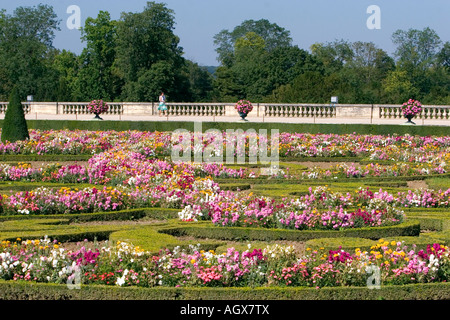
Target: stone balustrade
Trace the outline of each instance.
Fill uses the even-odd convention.
[[[253,111],[248,116],[248,118],[333,118],[337,119],[342,118],[377,119],[396,119],[404,118],[401,111],[401,105],[396,105],[338,104],[334,105],[326,104],[286,104],[264,103],[255,103]],[[169,116],[225,116],[236,117],[237,113],[234,107],[234,103],[167,103],[168,111]],[[25,114],[56,115],[82,115],[89,114],[87,107],[89,102],[24,102],[23,105]],[[111,115],[129,115],[133,116],[158,115],[158,103],[112,102],[107,105],[109,105],[109,110],[104,114]],[[421,119],[436,119],[445,120],[450,118],[450,106],[438,106],[424,105],[421,113],[415,117]],[[0,114],[4,114],[8,104],[7,102],[0,102]]]
[[[225,116],[226,112],[226,104],[222,103],[167,103],[168,113],[169,115],[182,116],[180,115],[195,116]]]
[[[416,116],[416,118],[423,119],[450,119],[450,106],[422,106],[422,112]],[[404,117],[401,110],[401,106],[391,105],[385,106],[379,106],[379,118],[390,118],[394,119],[398,118],[402,118]]]
[[[8,102],[0,102],[0,114],[4,114],[6,111],[8,104]],[[31,107],[30,108],[30,103],[26,102],[28,103],[22,103],[23,111],[24,109],[24,114],[26,114],[30,113]]]
[[[331,105],[311,104],[263,104],[265,117],[310,117],[325,118],[336,117],[336,107]]]

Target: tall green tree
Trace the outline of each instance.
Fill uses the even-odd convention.
[[[237,40],[242,41],[249,33],[257,35],[264,41],[264,45],[267,51],[270,51],[280,47],[289,47],[292,43],[292,39],[289,31],[265,19],[258,20],[245,20],[238,26],[237,26],[231,31],[224,29],[214,36],[214,44],[217,46],[216,51],[218,54],[218,60],[223,66],[230,67],[233,62],[236,47],[235,45]]]
[[[322,43],[316,43],[311,46],[311,51],[312,55],[316,57],[324,66],[324,71],[329,74],[339,71],[345,64],[353,59],[354,53],[350,42],[343,40],[336,40],[332,42]]]
[[[397,30],[392,37],[393,42],[397,47],[395,53],[397,60],[397,67],[399,70],[406,71],[410,82],[417,92],[411,92],[418,100],[429,94],[432,89],[432,81],[429,77],[431,68],[437,63],[437,55],[439,51],[441,43],[440,38],[436,32],[428,27],[421,30],[414,29],[404,30]]]
[[[439,53],[437,55],[437,64],[440,66],[446,68],[449,72],[450,70],[450,42],[447,41],[443,46]]]
[[[67,102],[72,101],[87,101],[82,98],[83,96],[82,89],[78,85],[79,60],[77,55],[74,53],[66,50],[62,50],[54,57],[52,68],[57,72],[58,78],[58,85],[56,91],[56,101],[63,101]]]
[[[410,78],[406,70],[402,70],[397,68],[397,69],[392,71],[388,73],[387,77],[383,81],[383,87],[386,94],[390,103],[402,103],[406,101],[411,98],[416,99],[420,99],[419,95],[420,91],[415,87]]]
[[[188,60],[186,61],[187,65],[189,78],[190,93],[191,93],[190,97],[186,97],[195,102],[206,102],[212,100],[213,81],[213,77],[206,67],[199,66],[198,64]]]
[[[0,10],[0,55],[2,80],[5,80],[0,83],[0,97],[6,100],[14,86],[17,86],[18,93],[22,96],[29,95],[34,95],[36,100],[52,99],[53,90],[50,89],[56,86],[54,74],[52,73],[51,66],[55,53],[52,42],[55,36],[55,32],[59,30],[59,21],[51,6],[41,4],[33,7],[19,7],[14,10],[13,14],[7,14],[5,10]]]
[[[255,102],[262,101],[271,94],[274,89],[288,82],[301,72],[302,67],[298,67],[305,59],[305,52],[293,46],[289,31],[264,19],[256,21],[248,19],[231,31],[223,30],[214,36],[218,59],[222,65],[216,71],[216,78],[214,82],[214,91],[219,100],[223,101],[233,99],[249,99]]]
[[[124,82],[121,98],[126,101],[154,101],[163,90],[171,101],[182,100],[189,88],[189,82],[187,77],[185,61],[182,55],[182,49],[179,45],[179,39],[174,33],[174,12],[163,4],[152,2],[148,2],[142,13],[123,13],[117,27],[117,57],[116,61],[117,73]]]
[[[405,30],[398,30],[393,33],[392,38],[393,43],[397,46],[395,53],[398,63],[403,68],[416,68],[420,67],[425,68],[430,67],[433,63],[440,46],[441,42],[440,38],[436,32],[428,27],[427,27],[422,30],[413,29]]]
[[[120,95],[120,82],[114,71],[113,65],[116,59],[117,21],[111,20],[109,12],[104,11],[100,11],[97,18],[88,17],[82,30],[82,40],[87,43],[79,58],[81,66],[78,77],[78,86],[85,101],[97,99],[113,100]]]

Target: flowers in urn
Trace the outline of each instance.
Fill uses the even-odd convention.
[[[95,114],[95,119],[102,119],[98,116],[101,114],[107,112],[109,107],[108,107],[107,103],[102,100],[92,100],[87,107],[89,112]]]
[[[422,110],[422,105],[420,101],[412,99],[409,99],[407,102],[403,103],[402,107],[402,112],[404,116],[408,119],[408,123],[414,123],[410,120],[418,114],[420,114]]]
[[[253,110],[253,106],[250,101],[246,100],[240,100],[236,103],[235,107],[242,119],[246,121],[245,118],[248,114],[249,113]]]

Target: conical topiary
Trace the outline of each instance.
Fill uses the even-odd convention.
[[[23,109],[21,102],[20,97],[16,89],[13,89],[10,98],[9,104],[6,111],[2,129],[1,137],[1,141],[4,142],[8,141],[12,142],[29,139],[28,129]]]

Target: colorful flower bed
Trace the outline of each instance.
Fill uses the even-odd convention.
[[[140,153],[113,148],[110,150],[93,156],[86,167],[76,165],[59,167],[58,166],[34,169],[26,165],[20,165],[16,167],[4,167],[0,175],[1,179],[18,180],[25,177],[31,181],[76,182],[86,182],[99,185],[99,187],[87,187],[80,190],[65,188],[39,188],[35,190],[18,192],[9,196],[3,195],[0,203],[2,214],[63,214],[121,210],[145,207],[165,207],[182,209],[180,213],[180,220],[191,221],[210,219],[215,225],[230,226],[244,226],[297,229],[337,229],[370,226],[383,226],[403,222],[404,216],[401,207],[449,207],[450,189],[437,191],[423,190],[411,191],[407,194],[399,194],[395,197],[381,190],[374,193],[368,190],[358,190],[353,194],[334,193],[327,188],[319,187],[305,195],[294,200],[275,200],[242,193],[222,190],[210,177],[243,177],[247,173],[245,169],[233,170],[220,165],[204,163],[200,164],[175,163],[148,158]]]
[[[340,286],[372,286],[370,275],[379,271],[380,285],[441,282],[450,280],[450,265],[449,248],[436,243],[428,246],[426,251],[405,247],[402,242],[389,242],[382,240],[368,252],[357,249],[353,253],[342,250],[308,250],[304,256],[297,257],[292,247],[275,245],[260,249],[250,249],[240,252],[231,247],[224,253],[200,250],[196,246],[184,251],[177,247],[173,251],[163,250],[158,255],[153,255],[129,244],[119,242],[114,246],[105,246],[90,250],[80,245],[79,249],[72,251],[61,248],[59,244],[48,239],[20,241],[15,242],[3,241],[0,247],[0,278],[6,280],[20,280],[51,283],[101,284],[115,286],[164,287],[190,287],[194,286],[215,287],[302,286],[318,288]]]
[[[411,162],[424,162],[450,159],[450,137],[419,136],[403,135],[389,135],[385,136],[377,135],[342,134],[279,133],[279,156],[298,157],[369,157],[373,160],[395,160]],[[120,132],[114,131],[52,130],[45,131],[39,130],[30,130],[30,140],[4,144],[0,142],[0,154],[93,154],[105,151],[117,146],[127,147],[133,151],[148,155],[157,156],[171,155],[173,145],[171,132],[151,132],[129,131]],[[236,142],[236,135],[228,136],[226,132],[222,132],[223,147],[225,151],[227,142]],[[265,136],[256,134],[256,139],[268,145],[271,145]],[[211,143],[211,136],[205,135],[202,150]],[[247,134],[246,153],[249,154]],[[192,134],[192,145],[195,139]],[[234,155],[240,150],[236,148]]]
[[[228,227],[276,228],[296,230],[341,230],[352,228],[389,226],[405,221],[404,208],[450,208],[450,190],[412,190],[395,194],[360,188],[351,192],[337,192],[323,186],[312,188],[304,195],[287,199],[273,199],[247,192],[223,190],[214,180],[218,178],[259,178],[259,174],[247,168],[234,169],[215,163],[182,163],[156,158],[170,155],[172,150],[172,133],[146,132],[31,131],[31,140],[12,144],[0,145],[0,154],[92,154],[87,164],[53,165],[36,168],[26,164],[0,166],[0,181],[88,183],[96,186],[73,188],[40,188],[0,196],[0,211],[1,215],[68,214],[87,213],[151,207],[175,208],[179,210],[179,219],[185,221],[210,221],[213,226]],[[115,286],[170,287],[206,286],[210,287],[301,286],[321,288],[327,286],[368,286],[372,272],[380,272],[381,285],[442,282],[449,281],[450,269],[449,247],[435,243],[420,251],[401,242],[381,241],[369,251],[307,250],[305,255],[297,257],[292,247],[272,246],[241,251],[231,248],[224,252],[204,251],[197,247],[184,250],[177,248],[153,254],[126,243],[89,249],[81,244],[73,252],[60,247],[60,243],[46,239],[13,242],[3,241],[0,248],[0,279],[58,283],[80,281],[84,284],[102,284]],[[366,165],[338,164],[328,169],[315,168],[296,175],[284,173],[274,176],[289,179],[340,179],[367,177],[390,177],[447,173],[450,156],[450,137],[436,137],[287,134],[280,134],[280,154],[290,157],[366,157],[373,160],[395,160],[405,162],[391,165],[370,164]],[[235,150],[234,156],[254,152],[247,143]],[[206,136],[202,150],[212,141],[212,136]],[[268,143],[264,136],[257,136],[259,142]]]
[[[80,190],[65,188],[40,188],[30,191],[18,192],[10,196],[3,195],[1,202],[1,210],[3,214],[44,214],[81,213],[118,210],[145,207],[167,207],[180,209],[180,220],[201,220],[210,219],[215,225],[230,226],[257,226],[273,228],[308,229],[338,229],[354,227],[389,225],[402,222],[404,217],[401,207],[448,207],[450,202],[450,189],[443,191],[418,190],[414,192],[400,193],[395,197],[381,190],[375,193],[368,190],[358,190],[354,193],[341,194],[324,187],[310,188],[309,194],[293,200],[275,200],[243,193],[221,190],[218,184],[208,177],[208,166],[202,167],[186,164],[175,164],[160,160],[148,160],[141,154],[130,152],[109,151],[92,157],[89,164],[87,175],[90,183],[99,184],[99,187],[88,187]],[[74,174],[82,171],[75,166],[71,176],[81,181],[86,181],[87,177]],[[57,181],[61,181],[62,177],[70,171],[60,169],[61,176],[52,177]]]

